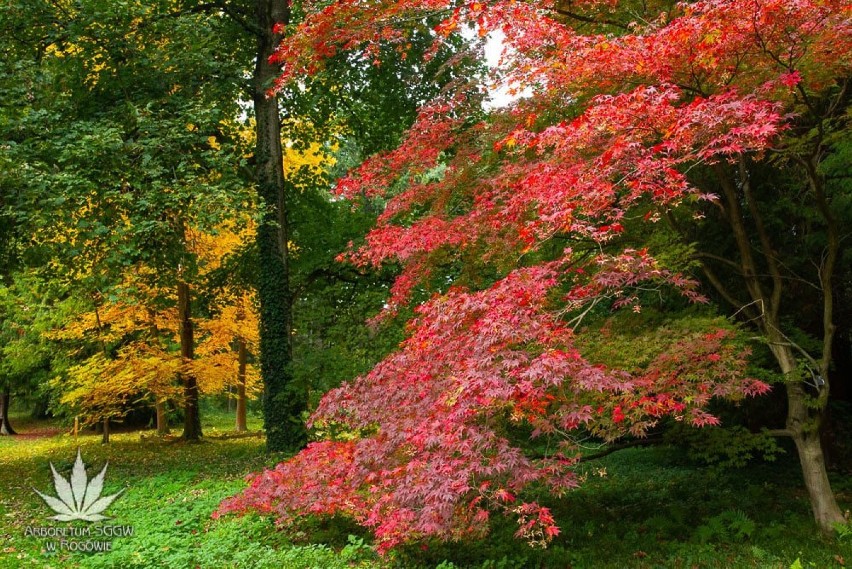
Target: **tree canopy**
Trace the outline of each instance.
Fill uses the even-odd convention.
[[[705,264],[707,280],[760,330],[777,361],[788,397],[787,434],[797,443],[816,521],[826,533],[843,518],[827,482],[817,431],[827,399],[834,328],[833,285],[841,245],[834,206],[844,199],[822,168],[848,131],[849,15],[848,2],[710,0],[692,3],[573,2],[567,3],[398,1],[311,6],[303,22],[281,42],[274,58],[284,67],[277,88],[321,70],[338,52],[353,52],[381,66],[383,49],[405,54],[412,31],[431,24],[434,50],[465,28],[482,38],[499,32],[505,49],[497,81],[510,85],[519,98],[507,107],[483,114],[489,83],[460,77],[422,106],[398,148],[374,154],[337,183],[338,194],[351,200],[385,200],[375,227],[343,256],[358,267],[400,265],[384,313],[419,302],[401,348],[366,374],[324,397],[311,423],[337,434],[257,477],[247,491],[223,504],[222,512],[252,508],[275,512],[283,521],[305,513],[346,513],[374,531],[383,549],[430,535],[450,539],[481,531],[490,510],[509,510],[518,516],[519,534],[539,544],[558,532],[547,509],[517,497],[530,484],[543,482],[558,490],[571,486],[570,467],[577,459],[570,432],[581,429],[609,438],[629,432],[639,435],[666,414],[698,425],[716,422],[705,410],[710,397],[736,398],[765,392],[769,386],[746,376],[743,352],[732,347],[724,327],[667,339],[644,369],[630,373],[586,360],[576,346],[585,317],[601,307],[642,309],[643,302],[673,289],[693,301],[704,301],[694,280],[656,261],[653,251],[634,242],[642,227],[687,211],[698,224],[709,209],[719,208],[737,243],[732,262],[741,278],[736,299]],[[824,326],[815,355],[796,344],[784,330],[786,268],[762,220],[753,189],[763,166],[798,175],[824,247],[815,258]],[[513,429],[555,440],[545,457],[534,457],[512,442]],[[819,375],[815,394],[803,382]]]

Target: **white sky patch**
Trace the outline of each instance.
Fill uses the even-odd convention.
[[[495,30],[488,34],[484,48],[487,65],[491,68],[496,68],[499,64],[504,46],[505,34],[500,30]]]
[[[501,65],[501,58],[512,59],[512,50],[506,46],[504,33],[500,30],[494,30],[487,35],[484,47],[484,53],[487,66],[492,70],[499,70]],[[531,95],[531,90],[527,87],[519,93],[513,94],[509,82],[503,81],[488,85],[489,93],[489,98],[484,105],[486,110],[492,110],[505,107],[517,100]],[[508,48],[508,52],[504,53]]]

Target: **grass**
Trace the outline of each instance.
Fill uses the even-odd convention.
[[[452,559],[455,566],[474,566],[486,568],[566,567],[577,568],[787,568],[796,566],[826,568],[852,566],[852,538],[825,540],[817,536],[795,457],[790,451],[774,464],[757,464],[736,471],[699,468],[685,460],[677,448],[662,447],[624,450],[584,466],[586,481],[579,489],[549,504],[563,532],[546,551],[521,550],[511,539],[512,524],[504,521],[478,546],[466,547],[462,555],[445,545],[436,545],[428,552],[412,552],[412,559],[421,559],[421,566],[431,566],[443,559]],[[844,508],[852,507],[852,478],[839,476],[831,480]]]
[[[832,542],[816,536],[794,455],[787,453],[774,464],[758,464],[739,470],[702,469],[684,460],[676,448],[629,449],[584,466],[585,484],[564,498],[550,501],[563,532],[547,550],[533,550],[513,539],[513,521],[497,516],[492,534],[484,541],[464,544],[428,544],[399,551],[387,559],[378,558],[355,527],[341,520],[312,521],[302,529],[310,541],[295,542],[274,528],[270,520],[256,516],[210,520],[218,503],[244,486],[243,476],[282,459],[264,454],[262,438],[215,438],[231,428],[231,416],[207,413],[204,428],[209,440],[198,445],[140,437],[140,432],[113,434],[110,445],[101,445],[99,435],[83,434],[76,440],[57,424],[16,418],[14,425],[23,436],[0,438],[0,537],[0,568],[120,567],[229,568],[444,567],[520,568],[527,567],[634,567],[638,568],[747,567],[787,568],[796,566],[826,568],[852,565],[852,535]],[[32,489],[53,493],[49,461],[67,477],[79,446],[91,477],[109,460],[104,494],[125,491],[106,513],[113,518],[101,524],[133,527],[133,535],[113,537],[109,553],[47,552],[46,538],[25,536],[26,527],[69,526],[46,519],[53,514]],[[844,508],[852,507],[852,478],[840,476],[832,481]],[[260,429],[259,419],[252,417],[248,428]]]
[[[56,435],[57,425],[14,417],[14,426],[24,436],[0,438],[0,512],[2,545],[0,549],[0,568],[36,567],[41,568],[88,567],[124,569],[150,567],[177,568],[347,567],[364,566],[377,557],[365,547],[333,548],[322,545],[292,545],[267,519],[254,516],[213,521],[209,517],[221,500],[243,488],[245,475],[281,460],[265,454],[261,437],[225,439],[213,438],[231,428],[232,417],[208,414],[203,426],[208,441],[198,444],[140,438],[140,432],[112,434],[109,446],[100,444],[100,435],[86,434],[76,439],[62,430]],[[104,496],[124,489],[124,493],[106,512],[112,519],[101,523],[133,527],[133,535],[112,538],[111,552],[90,553],[45,551],[46,538],[24,536],[27,527],[68,526],[46,519],[53,514],[32,489],[54,494],[49,461],[67,478],[79,445],[90,479],[109,460]],[[254,416],[248,426],[250,430],[260,429],[260,421]],[[84,521],[70,524],[84,528]]]

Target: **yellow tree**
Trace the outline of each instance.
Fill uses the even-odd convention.
[[[156,410],[158,434],[168,433],[165,409],[168,399],[183,405],[186,394],[177,383],[178,378],[192,377],[200,394],[213,395],[233,388],[237,391],[238,407],[237,428],[244,430],[246,398],[257,394],[259,382],[257,370],[247,361],[257,345],[257,314],[252,292],[224,286],[211,301],[211,317],[193,319],[192,325],[200,332],[200,341],[191,358],[187,358],[181,349],[185,316],[182,312],[179,291],[152,286],[152,269],[139,264],[126,272],[116,294],[108,299],[96,299],[93,310],[78,315],[61,329],[49,334],[55,340],[89,341],[79,351],[96,349],[83,362],[69,370],[65,377],[54,379],[54,386],[62,392],[60,400],[82,415],[87,424],[123,415],[132,403],[153,399]],[[250,223],[243,219],[243,229],[239,230],[236,223],[225,224],[213,233],[187,231],[187,243],[203,270],[199,272],[199,280],[220,268],[223,260],[244,244],[251,229]]]
[[[192,363],[193,371],[199,379],[199,388],[204,395],[234,390],[236,394],[236,412],[235,431],[242,432],[247,430],[246,417],[246,404],[249,397],[255,397],[262,389],[259,373],[255,365],[249,363],[249,353],[256,354],[258,342],[258,318],[254,293],[246,291],[241,292],[229,291],[228,296],[216,298],[220,305],[216,307],[217,313],[213,316],[199,321],[198,327],[205,337],[199,344],[196,353],[198,357]]]
[[[168,430],[165,412],[165,402],[170,399],[177,399],[180,394],[173,380],[181,368],[180,357],[174,353],[174,344],[167,333],[176,319],[175,308],[164,308],[162,291],[146,284],[151,271],[142,266],[126,271],[116,294],[107,299],[96,296],[92,310],[79,314],[60,329],[47,333],[52,339],[73,341],[82,345],[72,355],[81,355],[95,347],[95,352],[77,365],[70,368],[65,377],[54,378],[53,386],[62,392],[60,402],[69,406],[82,416],[85,423],[104,422],[104,442],[109,441],[108,421],[125,413],[130,404],[149,397],[153,398],[157,414],[157,430],[163,434]]]
[[[191,363],[192,371],[199,380],[199,389],[204,395],[236,391],[236,413],[235,430],[240,432],[246,431],[246,406],[248,398],[257,396],[262,389],[260,373],[256,366],[249,362],[249,354],[257,354],[259,343],[259,319],[255,292],[247,287],[231,283],[222,287],[212,299],[209,318],[199,319],[197,323],[202,336],[196,351],[197,358]],[[193,245],[201,264],[205,269],[201,276],[206,276],[222,267],[222,261],[247,244],[256,229],[250,219],[244,219],[241,228],[235,223],[223,224],[215,234],[202,233],[195,236]]]

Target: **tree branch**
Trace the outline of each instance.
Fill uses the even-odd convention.
[[[252,22],[246,19],[244,15],[236,8],[232,6],[225,0],[220,0],[213,3],[216,5],[227,15],[251,35],[258,36],[265,32]]]
[[[750,294],[752,300],[766,302],[766,296],[759,281],[757,268],[751,250],[751,245],[743,218],[737,189],[729,174],[721,164],[716,164],[715,171],[724,195],[729,222],[740,254],[740,263],[746,287]]]
[[[726,264],[735,269],[739,273],[743,272],[742,268],[740,264],[718,255],[713,254],[699,251],[694,256],[699,259],[703,258],[710,259]]]
[[[621,450],[630,448],[654,446],[655,445],[662,444],[663,440],[660,436],[656,438],[652,438],[638,439],[617,444],[612,445],[608,445],[606,449],[593,453],[581,456],[578,462],[586,462],[599,459]]]
[[[706,263],[701,262],[701,268],[710,283],[722,297],[729,304],[739,311],[745,309],[747,305],[733,297],[733,296],[718,277]],[[754,317],[752,314],[749,314],[750,319]]]
[[[790,430],[785,428],[786,429],[768,429],[764,431],[767,435],[775,437],[792,437],[794,433]]]
[[[259,27],[247,19],[245,14],[230,4],[225,0],[216,0],[216,1],[197,4],[188,8],[172,11],[153,19],[154,21],[167,18],[176,18],[188,14],[206,13],[215,10],[219,10],[229,17],[248,33],[256,37],[263,33]],[[138,27],[144,27],[145,23],[141,23]]]
[[[570,11],[557,5],[551,8],[554,12],[572,19],[586,23],[601,25],[607,25],[619,28],[623,30],[627,30],[629,29],[627,25],[621,22],[607,19],[600,19]]]
[[[752,191],[750,178],[744,156],[740,156],[738,162],[739,173],[745,199],[753,220],[764,258],[767,264],[773,285],[770,297],[769,308],[771,321],[776,321],[779,309],[783,284],[780,271],[770,239]]]

